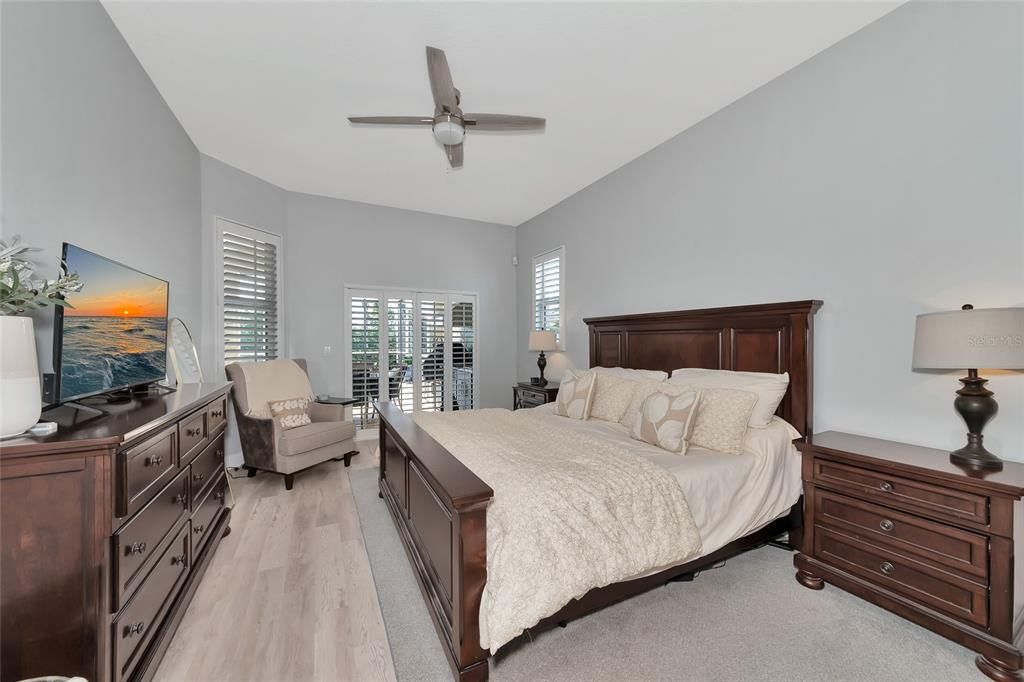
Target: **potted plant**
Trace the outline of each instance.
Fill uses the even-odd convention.
[[[22,244],[18,235],[8,240],[0,240],[0,438],[20,434],[37,422],[41,411],[40,379],[36,353],[33,320],[20,315],[30,311],[43,309],[50,305],[71,306],[62,298],[65,294],[81,290],[82,284],[77,273],[68,273],[62,262],[60,277],[52,280],[35,277],[35,265],[27,255],[41,250]]]

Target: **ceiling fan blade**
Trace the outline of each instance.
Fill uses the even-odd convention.
[[[458,95],[453,83],[446,56],[443,50],[427,46],[426,52],[428,72],[433,98],[436,108],[439,112],[460,113],[458,105]]]
[[[369,117],[349,117],[348,120],[354,124],[376,124],[399,125],[433,125],[433,118],[429,117],[401,116],[371,116]]]
[[[461,143],[457,145],[445,145],[445,150],[449,163],[452,168],[461,168],[463,165],[463,144]]]
[[[478,113],[468,113],[463,116],[465,126],[484,131],[506,131],[544,129],[547,121],[543,118],[513,115]]]

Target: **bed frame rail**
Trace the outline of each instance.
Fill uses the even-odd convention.
[[[487,680],[489,651],[480,648],[478,616],[486,574],[486,508],[493,495],[492,489],[432,438],[395,404],[385,401],[374,404],[381,419],[379,490],[395,523],[455,677],[464,682]]]

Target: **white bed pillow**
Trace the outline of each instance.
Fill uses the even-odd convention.
[[[595,391],[590,412],[589,418],[612,422],[620,422],[630,404],[638,382],[614,374],[602,373],[595,373]]]
[[[690,438],[693,445],[711,450],[732,454],[742,454],[750,417],[758,400],[757,394],[749,391],[734,389],[711,388],[700,390],[700,402]]]
[[[560,416],[581,420],[586,420],[590,413],[594,392],[596,375],[592,372],[578,372],[568,369],[563,375],[559,386],[554,413]]]
[[[653,370],[634,369],[618,367],[594,367],[590,370],[599,374],[616,376],[637,381],[663,381],[668,379],[668,373],[663,371]]]
[[[631,429],[630,434],[633,439],[651,444],[673,453],[685,454],[689,437],[698,411],[700,391],[691,389],[680,392],[677,396],[661,391],[654,391],[644,401],[638,418]]]
[[[749,425],[756,428],[768,427],[785,394],[789,383],[789,372],[781,374],[704,369],[698,368],[681,368],[673,371],[668,383],[673,384],[693,386],[697,388],[720,388],[737,389],[757,394],[757,402],[751,415]]]

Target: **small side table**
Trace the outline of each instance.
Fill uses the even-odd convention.
[[[558,382],[549,382],[544,386],[535,385],[528,382],[518,382],[514,387],[514,397],[513,410],[537,407],[556,400],[559,387]]]
[[[345,397],[339,397],[329,396],[325,397],[317,396],[314,401],[320,404],[337,405],[348,406],[360,402],[358,399]]]

